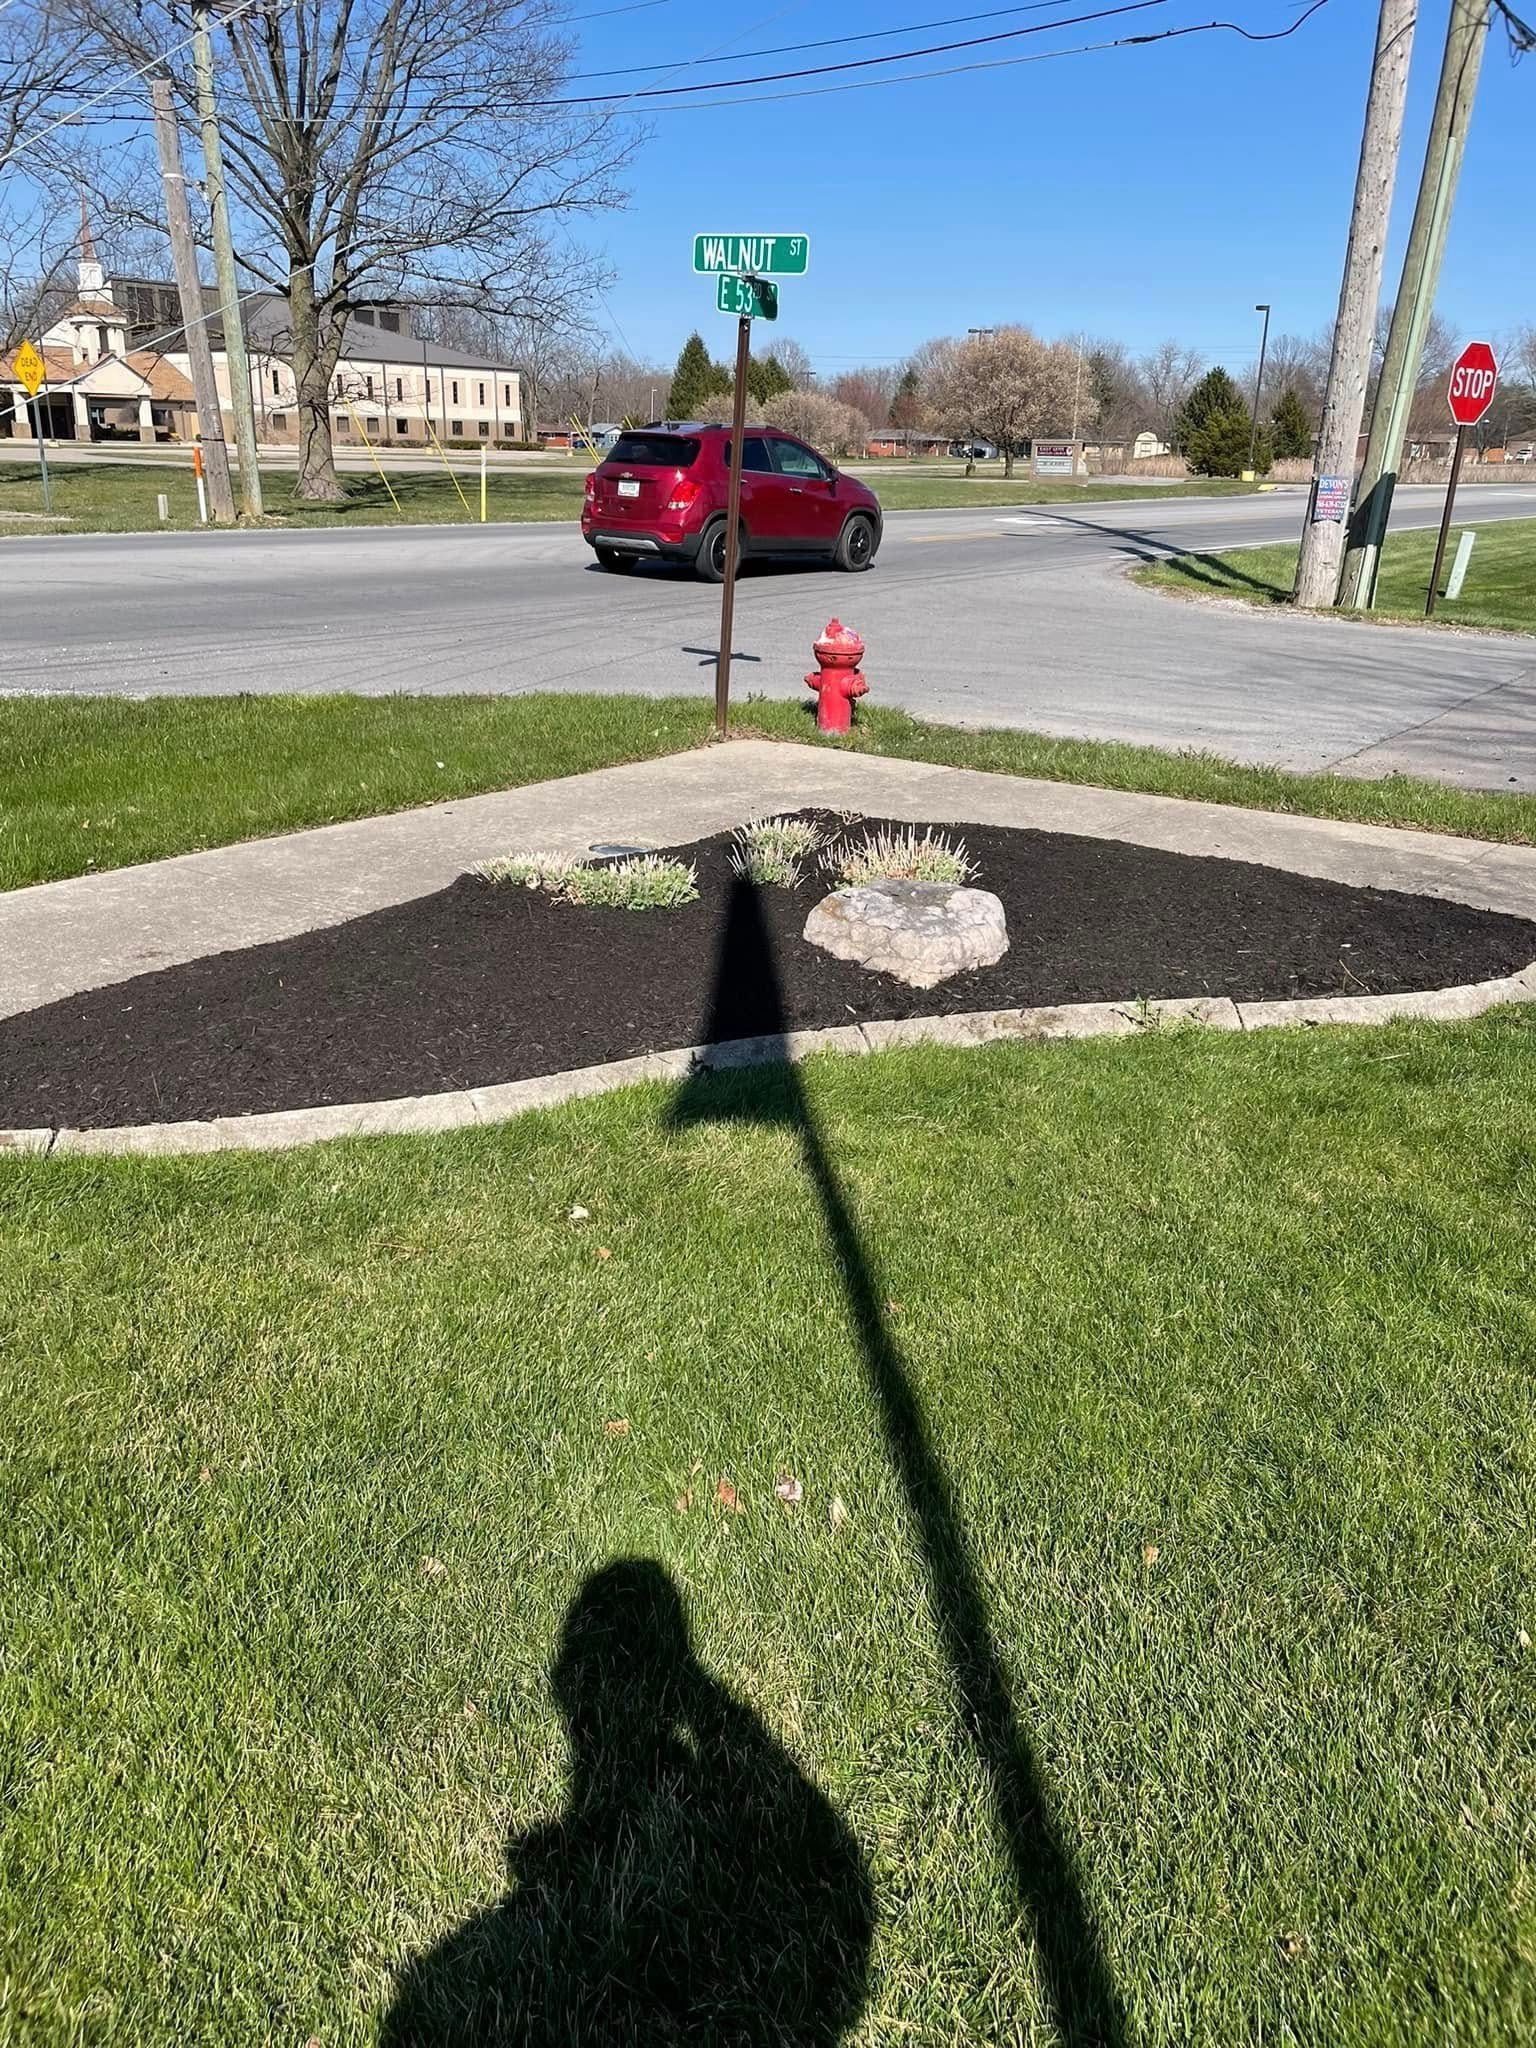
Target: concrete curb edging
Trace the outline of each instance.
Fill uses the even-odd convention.
[[[1383,1024],[1399,1019],[1465,1020],[1504,1004],[1536,999],[1536,961],[1514,975],[1432,992],[1237,1003],[1225,998],[1175,998],[1119,1003],[1089,1003],[932,1016],[794,1032],[667,1051],[488,1087],[364,1103],[324,1106],[205,1120],[87,1129],[43,1127],[0,1130],[0,1156],[189,1155],[231,1150],[278,1150],[345,1137],[422,1134],[501,1122],[524,1113],[650,1081],[680,1082],[701,1071],[743,1070],[833,1052],[856,1054],[921,1045],[977,1046],[1002,1040],[1040,1040],[1133,1035],[1169,1025],[1235,1031],[1291,1026]]]

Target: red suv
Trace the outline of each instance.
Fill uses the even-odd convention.
[[[722,424],[664,424],[624,431],[598,469],[586,478],[581,532],[604,569],[623,573],[644,558],[688,562],[705,581],[724,580],[731,433]],[[752,427],[744,434],[739,544],[742,556],[817,556],[851,572],[868,569],[881,543],[882,515],[878,499],[866,485],[840,471],[804,443],[776,429]]]

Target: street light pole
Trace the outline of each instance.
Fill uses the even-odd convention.
[[[1264,317],[1255,384],[1251,438],[1250,443],[1249,471],[1254,472],[1256,468],[1256,455],[1259,432],[1260,407],[1271,309],[1268,304],[1256,304],[1254,310],[1260,311]]]

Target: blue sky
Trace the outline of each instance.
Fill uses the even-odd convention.
[[[823,97],[655,115],[633,171],[630,208],[585,230],[619,273],[606,301],[613,340],[641,356],[670,361],[693,325],[722,353],[730,326],[690,267],[694,231],[808,231],[813,239],[810,275],[784,285],[779,332],[795,336],[827,375],[861,361],[891,361],[928,336],[1019,319],[1047,335],[1115,335],[1139,351],[1172,334],[1238,369],[1257,353],[1260,299],[1273,303],[1274,332],[1314,332],[1335,312],[1376,18],[1377,0],[1333,0],[1287,41],[1254,45],[1221,33]],[[1437,303],[1462,334],[1495,335],[1536,317],[1536,56],[1513,68],[1499,26],[1491,35]],[[630,13],[581,22],[578,70],[670,63],[721,51],[695,78],[780,70],[1051,21],[1051,8],[881,42],[734,64],[728,54],[982,11],[999,0],[843,0],[841,5],[665,0]],[[1255,30],[1286,26],[1304,0],[1166,0],[1141,12],[931,60],[916,68],[1048,50],[1227,15]],[[1384,289],[1391,296],[1411,215],[1450,0],[1422,0]],[[629,72],[572,91],[685,81]],[[1084,15],[1110,0],[1062,0],[1061,16]]]

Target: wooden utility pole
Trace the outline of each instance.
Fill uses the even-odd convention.
[[[1423,354],[1481,64],[1495,0],[1452,0],[1446,45],[1422,177],[1373,412],[1368,445],[1353,512],[1339,596],[1340,604],[1364,610],[1373,606],[1381,545],[1385,534]]]
[[[1345,534],[1343,515],[1319,517],[1319,481],[1353,477],[1368,382],[1387,231],[1399,155],[1407,82],[1418,0],[1382,0],[1346,255],[1306,520],[1302,534],[1294,599],[1298,606],[1332,607],[1337,597]]]
[[[193,0],[193,58],[216,278],[221,305],[221,319],[238,453],[242,511],[249,517],[260,517],[263,511],[252,390],[229,219],[215,97],[210,22],[213,0]]]
[[[151,81],[150,89],[173,261],[199,421],[199,430],[210,501],[216,523],[233,524],[235,511],[228,456],[202,296],[170,81],[162,78]]]

